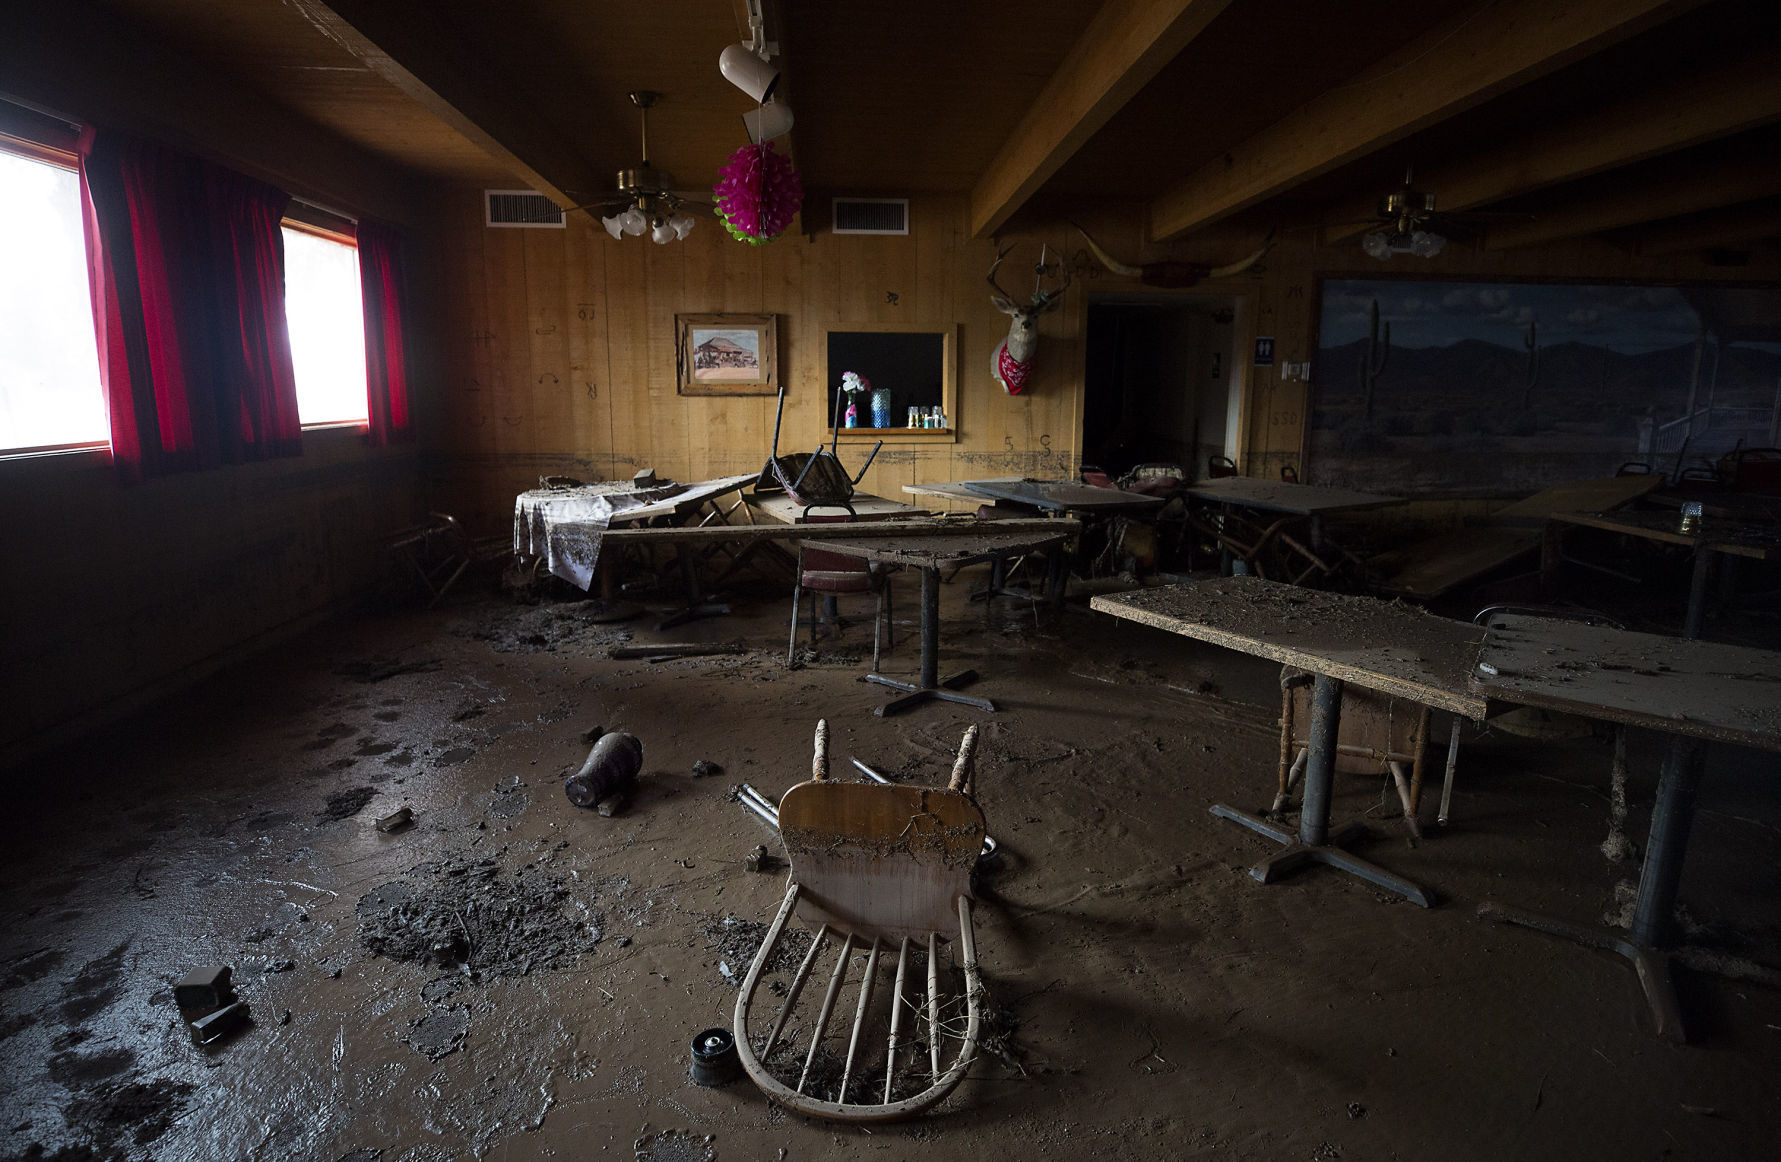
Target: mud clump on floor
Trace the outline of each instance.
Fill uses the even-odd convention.
[[[666,1129],[642,1135],[634,1143],[634,1156],[637,1162],[715,1162],[717,1156],[712,1135],[697,1135],[681,1129]]]
[[[329,794],[326,798],[324,808],[317,816],[317,823],[338,822],[354,816],[364,809],[376,796],[376,789],[367,785]]]
[[[84,1154],[65,1149],[54,1154],[39,1157],[117,1157],[127,1153],[124,1143],[129,1140],[139,1147],[149,1145],[163,1136],[180,1116],[195,1088],[190,1084],[161,1078],[148,1081],[134,1080],[100,1086],[73,1098],[63,1112],[70,1129],[92,1144],[92,1153]],[[33,1157],[28,1150],[24,1157]]]
[[[405,877],[373,889],[358,900],[360,944],[372,954],[433,967],[438,974],[427,990],[430,999],[443,999],[470,983],[500,977],[524,976],[535,969],[566,969],[601,940],[602,916],[588,912],[584,918],[565,912],[572,896],[561,878],[531,866],[507,874],[493,857],[480,859],[453,858],[416,867]]]
[[[453,1006],[434,1011],[416,1022],[411,1032],[404,1040],[433,1061],[437,1061],[462,1047],[467,1035],[470,1018],[468,1009],[462,1006]]]
[[[600,601],[582,601],[569,604],[543,605],[495,610],[477,621],[460,623],[450,630],[455,635],[485,642],[498,653],[552,652],[565,649],[589,652],[629,640],[629,632],[594,621],[605,608]]]
[[[721,918],[713,918],[701,926],[701,930],[713,951],[719,954],[718,973],[733,986],[739,986],[749,966],[756,956],[768,930],[769,924],[729,915]],[[808,952],[813,938],[809,932],[800,928],[787,928],[763,968],[764,974],[794,973]]]

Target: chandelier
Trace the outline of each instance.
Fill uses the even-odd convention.
[[[658,244],[684,239],[694,226],[696,219],[682,211],[687,201],[672,190],[672,175],[649,166],[647,147],[647,112],[661,94],[649,91],[634,91],[628,95],[641,114],[641,162],[637,167],[620,170],[615,180],[620,196],[588,205],[613,208],[613,213],[601,216],[601,223],[614,239],[647,234]]]

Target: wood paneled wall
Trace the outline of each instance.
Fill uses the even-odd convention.
[[[1083,299],[1079,284],[1042,324],[1036,381],[1020,396],[1009,396],[990,375],[991,353],[1006,335],[1008,319],[993,309],[984,277],[996,255],[991,242],[967,240],[964,196],[914,197],[908,236],[789,235],[759,248],[734,241],[712,220],[702,219],[686,241],[659,246],[643,238],[611,239],[596,221],[576,213],[565,230],[486,229],[479,190],[458,190],[440,208],[443,391],[425,415],[439,504],[467,518],[479,531],[496,531],[510,519],[514,495],[547,472],[599,479],[627,477],[643,466],[682,480],[758,471],[770,452],[775,402],[772,397],[682,397],[676,391],[675,318],[676,313],[771,313],[778,317],[782,377],[788,388],[781,450],[809,450],[821,439],[833,383],[826,383],[824,329],[871,321],[959,324],[957,442],[906,439],[887,443],[860,487],[899,500],[905,483],[994,475],[1071,476],[1076,470],[1081,407]],[[1020,244],[1003,269],[1003,286],[1021,284],[1042,240],[1056,249],[1068,240],[1062,229],[1002,238]],[[856,468],[871,445],[843,444],[843,464]]]
[[[1075,231],[1064,224],[1001,236],[1019,247],[1004,268],[1006,286],[1045,242],[1076,261],[1076,279],[1061,310],[1044,318],[1036,384],[1012,398],[989,375],[990,356],[1008,322],[990,305],[984,280],[996,245],[966,238],[964,198],[939,195],[914,198],[910,236],[788,236],[764,247],[744,246],[703,220],[686,242],[659,247],[643,239],[611,240],[594,221],[578,217],[565,231],[485,229],[477,191],[452,192],[441,208],[443,391],[428,415],[438,502],[492,532],[509,519],[513,496],[547,472],[613,479],[647,466],[682,480],[759,470],[772,436],[773,398],[680,397],[676,392],[674,314],[728,311],[777,314],[788,397],[782,449],[813,448],[822,433],[827,398],[822,343],[824,327],[864,321],[957,322],[961,336],[957,443],[889,442],[861,487],[899,499],[903,483],[993,475],[1074,476],[1080,454],[1086,308],[1089,296],[1146,290],[1089,262]],[[1356,275],[1662,281],[1781,282],[1781,250],[1760,248],[1744,268],[1710,267],[1693,254],[1643,259],[1591,238],[1505,253],[1456,244],[1438,259],[1373,262],[1353,240],[1323,247],[1307,232],[1289,232],[1253,273],[1184,291],[1236,298],[1232,377],[1240,396],[1236,444],[1243,473],[1274,479],[1284,464],[1317,473],[1302,460],[1310,382],[1282,377],[1287,365],[1313,360],[1320,278]],[[1256,246],[1261,233],[1234,226],[1207,240],[1171,249],[1143,246],[1140,214],[1113,205],[1083,219],[1100,243],[1127,262],[1180,256],[1226,261]],[[1275,364],[1255,369],[1250,353],[1257,335],[1275,337]],[[867,446],[843,445],[843,462],[857,466]]]

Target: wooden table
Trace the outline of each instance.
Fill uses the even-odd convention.
[[[738,475],[679,485],[667,481],[656,487],[639,489],[633,481],[605,482],[570,488],[529,490],[516,496],[514,542],[515,553],[522,558],[533,553],[547,561],[552,573],[587,591],[597,570],[602,582],[603,596],[611,600],[612,571],[610,565],[601,567],[601,543],[611,535],[610,526],[637,526],[660,518],[684,523],[710,504],[714,511],[699,522],[701,526],[724,515],[716,500],[741,489],[757,477],[751,475]],[[729,605],[705,600],[690,553],[683,548],[677,554],[683,585],[684,608],[670,614],[657,628],[668,628],[701,618],[729,614]]]
[[[980,506],[985,494],[974,491],[963,481],[907,484],[902,486],[902,491],[907,494],[959,501]],[[1018,483],[1026,478],[1017,476],[982,479],[974,483]]]
[[[1240,559],[1251,572],[1257,571],[1261,555],[1277,539],[1310,561],[1307,568],[1294,581],[1304,580],[1313,572],[1330,572],[1331,566],[1320,557],[1325,548],[1323,517],[1332,514],[1370,510],[1405,503],[1400,498],[1324,486],[1271,481],[1258,478],[1234,476],[1207,480],[1184,486],[1183,493],[1197,500],[1220,505],[1227,523],[1232,510],[1240,508],[1281,515],[1250,544],[1228,534],[1227,528],[1202,528],[1218,539],[1223,551],[1220,571],[1229,573],[1233,559]],[[1285,529],[1293,519],[1308,521],[1308,548],[1294,540]]]
[[[1368,561],[1368,568],[1385,573],[1379,587],[1386,592],[1428,601],[1539,548],[1543,531],[1552,512],[1585,510],[1605,511],[1627,505],[1657,488],[1662,478],[1647,476],[1607,477],[1573,482],[1549,488],[1493,512],[1482,525],[1451,530],[1393,549]]]
[[[929,515],[929,510],[865,493],[855,492],[851,500],[854,514],[859,520],[872,520],[914,518]],[[757,493],[749,494],[748,501],[752,508],[772,519],[787,524],[802,523],[806,507],[796,503],[785,493]],[[836,508],[820,510],[840,514],[843,510]]]
[[[1672,737],[1658,786],[1631,931],[1627,936],[1501,905],[1486,905],[1482,914],[1618,953],[1635,965],[1661,1035],[1678,1042],[1686,1038],[1665,954],[1702,765],[1700,740],[1713,740],[1781,752],[1781,652],[1758,650],[1505,613],[1492,618],[1479,662],[1468,683],[1473,691],[1486,697],[1657,730]]]
[[[1155,588],[1091,599],[1093,610],[1304,669],[1314,675],[1313,709],[1298,837],[1267,820],[1218,803],[1212,812],[1277,841],[1284,849],[1258,864],[1250,874],[1266,884],[1308,863],[1320,863],[1362,878],[1427,907],[1434,899],[1423,887],[1344,851],[1341,844],[1365,831],[1357,824],[1330,838],[1330,804],[1343,685],[1349,683],[1475,719],[1484,717],[1487,700],[1468,686],[1485,630],[1480,627],[1439,617],[1406,605],[1300,588],[1250,577],[1233,577],[1203,583]]]
[[[1698,638],[1704,622],[1708,590],[1717,555],[1737,556],[1761,560],[1781,556],[1781,529],[1703,516],[1690,531],[1682,531],[1683,517],[1674,511],[1628,511],[1624,512],[1559,512],[1550,514],[1542,555],[1542,580],[1549,580],[1559,561],[1562,532],[1566,526],[1590,527],[1656,542],[1687,547],[1694,553],[1694,567],[1684,619],[1683,637]]]
[[[1116,489],[1102,488],[1073,481],[1043,481],[1020,478],[1014,479],[995,478],[958,482],[965,488],[981,497],[1024,505],[1043,511],[1089,515],[1141,515],[1153,512],[1162,506],[1165,499]]]
[[[998,531],[969,536],[937,537],[812,539],[804,542],[807,547],[870,561],[913,567],[921,570],[921,649],[919,682],[911,684],[874,673],[866,675],[868,681],[906,691],[906,695],[877,707],[877,716],[891,716],[934,699],[966,705],[994,713],[994,702],[956,692],[977,679],[977,672],[968,670],[941,681],[938,674],[940,569],[996,560],[1061,546],[1073,533],[1062,530],[1052,533]]]

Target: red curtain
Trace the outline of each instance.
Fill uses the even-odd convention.
[[[357,237],[365,329],[369,415],[368,441],[374,444],[387,444],[412,439],[414,433],[408,398],[403,320],[406,307],[400,235],[393,226],[363,218],[358,224]]]
[[[109,403],[114,461],[128,478],[301,453],[300,426],[283,300],[284,254],[280,223],[289,197],[272,186],[146,141],[102,130],[83,139],[81,176],[101,370]]]

